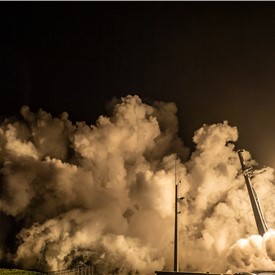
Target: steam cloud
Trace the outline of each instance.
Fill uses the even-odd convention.
[[[204,126],[195,132],[193,140],[197,147],[188,161],[189,151],[177,135],[178,125],[176,104],[157,102],[150,106],[142,102],[138,96],[128,96],[119,101],[113,102],[111,117],[100,116],[95,125],[89,126],[83,122],[73,124],[64,112],[58,119],[41,110],[35,114],[26,106],[22,108],[20,120],[7,119],[1,124],[0,133],[1,186],[0,191],[1,242],[0,253],[1,260],[15,263],[25,268],[34,268],[44,270],[57,270],[71,267],[81,263],[93,264],[99,274],[127,274],[131,273],[153,274],[155,270],[172,269],[173,262],[174,206],[174,167],[176,158],[182,160],[177,163],[178,177],[181,181],[180,194],[185,197],[179,217],[180,245],[180,270],[220,272],[250,271],[254,269],[275,269],[275,231],[270,230],[264,237],[257,235],[255,223],[236,151],[233,144],[238,138],[237,127],[231,127],[227,122]],[[260,199],[269,226],[274,228],[275,216],[273,211],[275,194],[273,168],[267,167],[254,173],[253,183]],[[251,159],[250,153],[246,151],[246,158]]]

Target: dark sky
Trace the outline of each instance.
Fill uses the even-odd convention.
[[[173,101],[177,104],[180,123],[180,134],[187,145],[191,146],[193,132],[205,123],[209,124],[228,120],[230,125],[238,126],[240,137],[236,147],[248,149],[260,164],[275,167],[275,2],[212,2],[0,2],[0,115],[16,115],[23,104],[29,105],[34,112],[40,107],[56,116],[66,110],[71,120],[94,122],[98,116],[105,113],[105,103],[114,96],[119,97],[131,94],[138,94],[142,99]]]

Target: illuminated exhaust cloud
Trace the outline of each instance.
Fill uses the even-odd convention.
[[[189,151],[177,135],[178,129],[177,109],[174,103],[156,102],[150,106],[142,102],[138,96],[128,96],[114,102],[110,117],[100,116],[95,125],[90,126],[83,122],[73,124],[64,112],[58,119],[41,110],[34,114],[28,107],[22,107],[20,120],[6,119],[2,124],[0,130],[1,174],[0,204],[1,218],[1,245],[0,256],[2,261],[14,263],[22,267],[49,270],[69,268],[80,263],[93,264],[98,273],[106,274],[114,272],[121,274],[135,273],[144,274],[153,274],[155,270],[172,270],[173,259],[175,159],[181,160],[177,167],[178,177],[181,181],[180,194],[187,197],[181,206],[182,213],[179,217],[180,247],[180,270],[220,272],[249,271],[256,269],[275,269],[275,233],[271,230],[263,237],[256,235],[256,227],[237,154],[233,144],[238,138],[238,130],[227,122],[211,125],[204,125],[195,132],[193,140],[197,147],[189,159]],[[253,183],[261,202],[270,229],[275,225],[274,204],[275,193],[273,169],[267,167],[256,172]],[[250,154],[246,151],[246,158],[251,159]]]

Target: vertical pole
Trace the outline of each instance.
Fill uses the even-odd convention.
[[[179,271],[178,256],[178,192],[177,175],[177,160],[175,160],[175,225],[174,242],[174,271],[177,272]]]

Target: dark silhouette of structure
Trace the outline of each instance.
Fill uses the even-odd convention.
[[[253,176],[253,171],[252,167],[247,167],[243,157],[243,154],[244,150],[239,150],[238,153],[242,168],[248,192],[256,223],[259,234],[263,236],[268,230],[268,227],[264,218],[260,204],[256,193],[252,185],[250,180]]]

